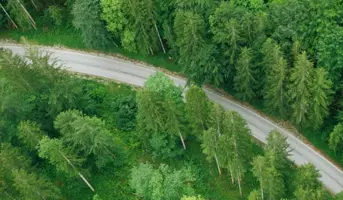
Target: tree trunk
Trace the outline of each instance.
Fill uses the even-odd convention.
[[[260,181],[261,195],[262,200],[264,200],[264,195],[263,186],[263,182],[262,184],[263,179],[261,177]]]
[[[166,54],[166,51],[164,46],[159,32],[157,26],[155,22],[154,25],[154,26],[158,36],[161,46],[163,50],[164,54]]]
[[[232,169],[230,164],[227,165],[229,165],[229,169],[231,178],[232,184],[234,184],[234,178]]]
[[[241,182],[241,177],[240,173],[238,173],[238,177],[237,177],[239,189],[240,195],[242,196]]]
[[[217,121],[217,131],[220,138],[221,134],[221,133],[219,121]]]
[[[29,13],[26,9],[20,2],[19,0],[16,1],[20,4],[21,7],[24,11],[31,21],[32,27],[33,25],[34,29],[38,29],[36,27],[36,23],[35,22]]]
[[[34,1],[35,0],[31,0],[31,2],[37,11],[38,11],[38,8]]]
[[[18,27],[14,21],[12,19],[4,8],[0,2],[0,5],[2,9],[6,15],[10,20],[15,27],[15,28],[19,28]]]
[[[83,175],[79,172],[78,173],[78,174],[81,178],[92,191],[95,192],[95,190]],[[76,168],[66,156],[60,151],[59,152],[63,157],[72,167],[76,172]]]
[[[218,159],[216,153],[214,155],[217,166],[219,174],[221,175],[221,169],[220,168]]]
[[[182,135],[180,131],[179,134],[184,150],[186,150],[186,146]]]

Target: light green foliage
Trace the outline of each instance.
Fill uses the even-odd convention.
[[[214,157],[216,160],[217,153],[219,146],[219,136],[216,130],[212,128],[208,129],[209,130],[204,131],[202,141],[201,148],[202,146],[203,152],[206,156],[207,154],[207,160],[212,161]],[[221,166],[218,164],[217,162],[218,166]]]
[[[224,112],[225,112],[224,108],[220,105],[216,103],[213,103],[211,107],[211,110],[209,114],[209,127],[213,128],[217,133],[219,137],[220,136],[222,135],[224,130],[223,131],[223,126]]]
[[[144,88],[138,92],[137,97],[138,114],[137,115],[138,124],[142,138],[149,143],[152,148],[155,155],[172,156],[177,152],[172,151],[176,148],[175,136],[179,136],[182,141],[182,123],[184,119],[182,114],[184,105],[182,95],[182,89],[174,85],[174,83],[165,75],[161,73],[157,73],[149,78],[145,83]]]
[[[249,8],[250,10],[257,11],[262,10],[264,6],[264,1],[262,0],[234,0],[234,3],[238,6],[243,6]]]
[[[343,192],[339,192],[341,193],[336,194],[334,200],[343,200]]]
[[[254,77],[255,76],[253,63],[252,62],[252,50],[248,48],[245,47],[241,49],[241,54],[240,52],[236,67],[236,75],[234,79],[235,83],[235,90],[237,91],[239,95],[244,101],[248,101],[252,99],[255,95],[253,89],[256,81]]]
[[[84,153],[85,156],[93,155],[96,159],[96,164],[98,168],[104,167],[107,164],[113,161],[115,157],[112,152],[113,147],[114,143],[110,132],[106,129],[105,124],[102,120],[96,117],[83,116],[81,112],[74,110],[69,110],[62,113],[57,117],[54,125],[56,129],[60,130],[60,133],[63,135],[62,140],[67,144],[74,148],[75,151]]]
[[[261,194],[258,190],[255,190],[251,191],[248,197],[248,200],[264,200],[261,198]]]
[[[39,142],[45,134],[37,123],[30,121],[21,121],[18,126],[18,136],[20,140],[32,150],[36,148]]]
[[[182,168],[179,170],[174,170],[170,169],[167,165],[161,164],[158,169],[154,169],[151,164],[141,164],[137,167],[132,168],[131,173],[131,178],[130,183],[131,187],[135,190],[137,195],[145,199],[158,200],[179,200],[183,194],[186,195],[193,195],[194,193],[191,182],[194,181],[194,177],[188,168]]]
[[[121,40],[121,44],[125,50],[129,51],[130,52],[137,52],[137,45],[135,43],[136,37],[136,33],[128,29],[125,29],[122,36]]]
[[[294,194],[297,200],[324,200],[322,199],[328,200],[332,199],[332,198],[329,192],[322,188],[317,190],[306,190],[302,188],[297,188]]]
[[[252,163],[252,168],[251,170],[254,176],[256,177],[260,184],[260,192],[254,191],[249,195],[249,200],[250,200],[251,197],[251,200],[257,199],[256,200],[260,199],[264,199],[264,190],[266,189],[266,185],[265,184],[267,176],[265,172],[266,167],[267,169],[268,164],[266,158],[262,156],[258,156],[254,158],[253,159]]]
[[[299,188],[301,188],[305,190],[317,190],[321,187],[321,183],[319,181],[320,175],[318,170],[311,164],[307,164],[302,166],[297,169],[297,174],[295,178],[295,185]]]
[[[269,134],[267,138],[267,144],[265,148],[265,155],[267,159],[270,166],[276,169],[281,171],[286,168],[287,168],[289,161],[287,158],[289,154],[288,148],[289,146],[287,142],[287,138],[285,137],[280,133],[275,130],[274,130],[269,133]]]
[[[265,193],[267,197],[266,199],[271,200],[278,200],[282,198],[285,192],[285,186],[282,177],[281,173],[273,167],[269,167],[265,169],[266,178],[265,185]]]
[[[99,196],[98,194],[97,194],[93,196],[93,200],[102,200]]]
[[[291,70],[290,83],[288,88],[291,107],[293,112],[292,115],[292,120],[297,124],[307,124],[309,119],[311,99],[311,87],[313,83],[313,63],[308,60],[306,52],[302,52],[304,53],[299,54],[296,60],[295,67]]]
[[[193,134],[197,136],[198,139],[201,139],[203,132],[207,127],[208,115],[210,111],[210,103],[208,98],[204,91],[199,87],[194,85],[191,85],[186,94],[186,103],[185,107],[186,115],[188,122],[189,122],[192,129]]]
[[[184,196],[180,199],[183,200],[204,200],[200,195],[198,196]]]
[[[125,12],[124,7],[125,2],[122,0],[100,0],[100,4],[102,9],[101,15],[102,19],[106,21],[107,23],[107,29],[113,33],[116,37],[119,37],[124,30],[125,26],[128,22],[128,20],[126,17],[126,13],[123,12]]]
[[[100,14],[101,10],[100,7],[99,0],[76,0],[73,5],[72,14],[74,16],[73,23],[74,27],[80,30],[82,34],[83,40],[86,45],[91,48],[105,48],[109,43],[109,38],[107,32],[105,28],[105,24],[101,21]]]
[[[31,174],[26,171],[22,169],[18,170],[14,170],[12,174],[13,174],[13,176],[14,186],[21,195],[23,199],[31,200],[44,199],[60,199],[60,191],[58,187],[44,178],[32,173]]]
[[[61,140],[55,139],[49,139],[49,138],[45,136],[40,142],[39,144],[39,148],[38,153],[39,157],[43,158],[48,160],[50,164],[55,165],[56,169],[67,174],[71,176],[76,176],[76,170],[81,166],[84,161],[84,159],[80,159],[77,155],[74,154],[70,148],[64,146]]]
[[[325,116],[326,118],[329,114],[329,106],[331,102],[331,98],[330,97],[333,92],[331,89],[332,88],[332,84],[331,80],[328,79],[328,75],[324,68],[316,68],[314,74],[313,83],[311,89],[311,99],[310,108],[314,110],[311,111],[310,118],[311,124],[314,128],[318,128],[322,126]]]
[[[343,125],[340,123],[336,125],[333,130],[330,134],[329,145],[330,149],[331,149],[335,152],[339,151],[343,149]]]

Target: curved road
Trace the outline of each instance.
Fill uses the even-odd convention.
[[[285,135],[292,151],[289,158],[294,161],[298,166],[309,162],[315,165],[321,175],[321,180],[328,189],[334,193],[337,193],[343,190],[343,172],[322,156],[290,133],[268,120],[254,112],[209,90],[205,89],[205,91],[211,100],[220,104],[226,109],[234,110],[240,113],[247,121],[249,127],[251,128],[253,136],[264,143],[266,142],[266,137],[271,130],[275,129]],[[72,51],[46,47],[42,49],[53,53],[53,57],[55,57],[63,63],[67,70],[116,80],[122,82],[139,86],[143,86],[144,82],[148,77],[156,72],[156,69],[139,64],[114,58],[101,57],[96,55],[76,52]],[[20,55],[24,55],[25,51],[24,47],[19,45],[5,44],[0,44],[0,47],[7,48]],[[176,84],[184,86],[186,82],[184,79],[171,76],[170,77]]]

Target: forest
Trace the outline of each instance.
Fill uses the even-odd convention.
[[[272,131],[265,146],[252,139],[246,123],[235,111],[224,111],[222,107],[209,101],[199,87],[207,85],[223,89],[241,101],[248,103],[277,120],[288,121],[315,146],[343,167],[343,105],[342,100],[343,46],[343,3],[339,0],[169,0],[0,0],[0,38],[20,40],[27,38],[38,44],[58,45],[63,43],[68,47],[106,52],[116,49],[125,55],[135,58],[141,56],[150,60],[161,59],[168,70],[176,71],[186,76],[190,87],[186,95],[186,104],[182,98],[183,90],[177,87],[163,74],[152,76],[141,89],[67,73],[54,63],[48,63],[49,56],[34,49],[27,50],[30,63],[2,49],[0,58],[1,102],[0,134],[1,140],[0,185],[1,199],[185,199],[311,199],[333,199],[317,180],[319,175],[313,166],[307,165],[296,168],[287,158],[287,143],[280,133]]]

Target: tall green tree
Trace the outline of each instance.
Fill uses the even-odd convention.
[[[287,142],[287,138],[282,135],[282,134],[275,130],[272,130],[267,137],[267,144],[265,147],[265,155],[267,159],[270,166],[280,171],[282,173],[283,169],[287,168],[289,161],[288,159],[289,151],[288,149],[289,145]]]
[[[55,139],[49,139],[49,138],[45,136],[39,143],[39,147],[38,152],[39,157],[46,159],[50,162],[49,163],[55,166],[57,170],[65,173],[71,176],[76,176],[78,171],[81,167],[84,161],[85,160],[80,158],[69,148],[64,146],[61,140]]]
[[[282,198],[285,192],[285,188],[284,181],[283,181],[281,173],[279,171],[272,167],[269,167],[265,169],[266,178],[265,187],[265,193],[267,197],[266,199],[271,200],[278,200]]]
[[[333,92],[331,89],[332,88],[332,84],[331,80],[328,79],[328,73],[322,68],[319,68],[315,69],[313,81],[311,89],[311,100],[310,107],[312,110],[310,116],[311,125],[315,128],[318,128],[323,124],[324,118],[328,116],[329,114],[330,97]]]
[[[308,123],[309,119],[311,99],[311,87],[313,83],[313,64],[310,60],[309,62],[306,52],[302,52],[302,53],[298,55],[294,68],[291,70],[290,83],[288,89],[291,107],[292,109],[292,120],[297,124],[301,124],[303,125]]]
[[[83,116],[83,113],[73,110],[68,110],[58,115],[55,121],[54,125],[56,129],[60,130],[60,132],[63,136],[62,139],[65,143],[70,145],[77,152],[81,152],[88,156],[92,154],[96,159],[96,164],[98,168],[104,167],[107,163],[113,162],[115,156],[113,153],[113,145],[114,143],[112,139],[111,134],[107,129],[104,122],[100,119],[96,117]],[[71,117],[75,117],[73,121],[69,121]],[[68,129],[64,128],[68,125]]]
[[[235,89],[238,93],[241,98],[245,101],[251,100],[255,95],[253,88],[254,90],[254,85],[256,81],[254,77],[255,76],[253,62],[252,64],[252,59],[253,53],[252,55],[252,50],[249,48],[243,47],[240,52],[236,67],[236,75],[234,79],[235,83]]]
[[[216,130],[218,134],[218,138],[219,137],[223,134],[223,122],[225,115],[224,116],[225,111],[223,107],[220,105],[216,103],[213,103],[211,107],[211,110],[209,114],[209,127],[210,127]]]
[[[265,106],[270,113],[276,113],[284,118],[286,116],[288,109],[288,105],[287,82],[288,76],[287,67],[287,63],[285,59],[281,55],[277,58],[276,62],[273,62],[270,67],[266,76],[265,84],[264,89],[264,94]]]
[[[82,34],[83,41],[87,47],[94,48],[104,48],[110,44],[110,39],[104,23],[101,19],[100,15],[101,15],[100,0],[91,1],[93,0],[76,0],[73,5],[72,14],[74,18],[73,23],[74,27],[80,30]]]
[[[37,175],[33,173],[29,173],[26,171],[22,169],[18,170],[14,170],[12,174],[13,174],[14,187],[16,188],[21,195],[23,199],[31,200],[44,199],[60,199],[61,197],[60,191],[58,187],[46,179]]]
[[[211,108],[210,106],[210,102],[205,92],[199,87],[195,85],[191,85],[189,89],[187,90],[186,95],[186,102],[185,106],[186,116],[191,128],[193,133],[199,139],[203,138],[202,137],[203,131],[207,128],[208,124],[207,125],[208,121],[209,113]]]
[[[252,169],[251,169],[253,174],[258,180],[260,184],[260,195],[261,199],[264,199],[264,194],[265,186],[266,178],[265,169],[267,168],[268,164],[266,158],[262,156],[258,156],[254,158],[253,157],[252,165]]]
[[[203,153],[207,156],[207,160],[211,161],[214,159],[216,163],[219,175],[220,173],[221,175],[221,168],[222,164],[220,162],[219,157],[221,157],[223,156],[218,154],[222,153],[219,149],[219,140],[220,138],[217,131],[215,129],[211,128],[207,130],[203,132],[203,134],[201,146],[203,150]]]

